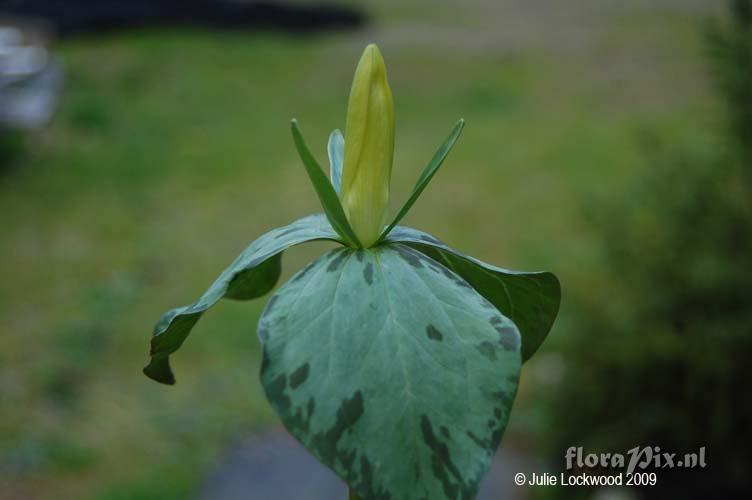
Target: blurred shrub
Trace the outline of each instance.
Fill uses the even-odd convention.
[[[13,164],[19,157],[23,151],[23,138],[21,132],[13,130],[6,129],[0,126],[0,175],[11,168]]]
[[[553,463],[564,464],[564,450],[570,446],[584,446],[586,452],[625,452],[632,447],[650,445],[680,455],[706,445],[708,468],[701,470],[658,470],[658,486],[641,492],[645,498],[732,498],[747,490],[747,471],[752,469],[752,456],[747,449],[752,440],[752,400],[747,396],[752,380],[748,364],[752,347],[752,8],[749,0],[732,1],[730,22],[712,24],[708,40],[710,66],[727,110],[728,126],[723,139],[711,145],[664,146],[657,140],[648,141],[651,172],[621,198],[588,206],[587,213],[602,236],[604,259],[610,274],[612,288],[575,298],[576,320],[563,349],[568,368],[552,397],[551,456]],[[569,498],[583,496],[586,492],[564,487],[554,495]]]

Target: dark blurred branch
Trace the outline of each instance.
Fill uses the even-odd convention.
[[[319,30],[355,28],[364,24],[366,18],[360,11],[347,7],[324,3],[320,4],[308,3],[304,5],[283,2],[223,0],[131,0],[127,1],[95,0],[9,0],[0,5],[0,15],[27,17],[45,21],[51,24],[59,36],[72,36],[90,33],[132,28],[174,25],[188,25],[235,29],[244,28],[275,29],[306,32]]]

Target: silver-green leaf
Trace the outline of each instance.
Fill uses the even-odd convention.
[[[517,325],[522,335],[522,358],[525,362],[535,353],[545,339],[553,324],[560,306],[561,292],[559,281],[552,272],[524,272],[505,269],[491,265],[456,251],[428,233],[404,226],[397,226],[388,235],[387,242],[399,242],[409,245],[447,267],[467,281],[470,285]]]
[[[282,251],[290,247],[307,241],[320,240],[328,240],[339,241],[339,237],[327,220],[324,214],[315,214],[298,220],[287,226],[275,229],[261,236],[242,252],[236,259],[217,279],[195,303],[186,306],[170,310],[156,324],[151,342],[150,361],[143,371],[147,376],[161,383],[172,384],[176,381],[169,364],[169,355],[176,351],[182,344],[203,313],[222,298],[238,300],[249,300],[267,294],[274,286],[280,276]]]
[[[268,399],[288,429],[307,449],[344,479],[359,497],[367,500],[474,499],[506,426],[518,383],[521,364],[519,329],[462,278],[426,255],[402,244],[388,244],[366,250],[340,249],[329,252],[296,274],[269,300],[257,329],[263,345],[262,383]]]

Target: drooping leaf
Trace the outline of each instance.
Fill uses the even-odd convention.
[[[389,233],[404,217],[420,196],[423,191],[442,164],[459,137],[464,126],[464,120],[460,119],[455,126],[445,141],[435,154],[429,163],[424,169],[417,181],[410,196],[389,226],[385,229],[379,240],[384,240]]]
[[[342,132],[336,128],[330,135],[327,148],[330,165],[330,180],[337,194],[340,195],[344,156],[344,138]]]
[[[339,241],[339,237],[329,224],[324,214],[316,214],[298,220],[287,226],[275,229],[263,235],[253,242],[237,258],[217,279],[195,303],[167,311],[156,324],[151,342],[151,360],[143,370],[146,375],[161,383],[172,384],[175,380],[169,364],[168,356],[179,348],[203,313],[222,298],[241,300],[248,300],[259,297],[267,293],[273,288],[279,277],[281,268],[281,255],[284,250],[300,243],[316,240],[330,240]]]
[[[388,244],[366,250],[340,249],[327,253],[291,278],[269,301],[257,328],[263,345],[262,384],[270,402],[290,432],[320,460],[344,479],[362,500],[473,499],[507,423],[519,379],[521,343],[516,325],[458,276],[424,254],[401,244]]]
[[[463,254],[449,247],[428,233],[404,226],[397,226],[388,235],[387,242],[399,242],[411,246],[447,267],[460,276],[516,324],[522,335],[522,358],[525,362],[535,353],[549,332],[558,313],[561,296],[560,284],[555,275],[549,272],[523,272],[499,268]]]
[[[292,120],[291,126],[294,142],[306,170],[328,219],[332,227],[346,242],[357,247],[362,246],[352,229],[333,186],[314,157],[305,143],[296,120]]]

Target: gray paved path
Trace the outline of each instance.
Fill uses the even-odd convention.
[[[343,483],[331,472],[320,464],[291,437],[282,430],[274,430],[261,435],[243,440],[229,449],[224,457],[210,473],[204,482],[199,495],[199,500],[347,500],[347,491]],[[483,484],[477,500],[519,500],[524,492],[513,484],[513,473],[526,470],[522,462],[502,449],[497,454],[491,469]]]

